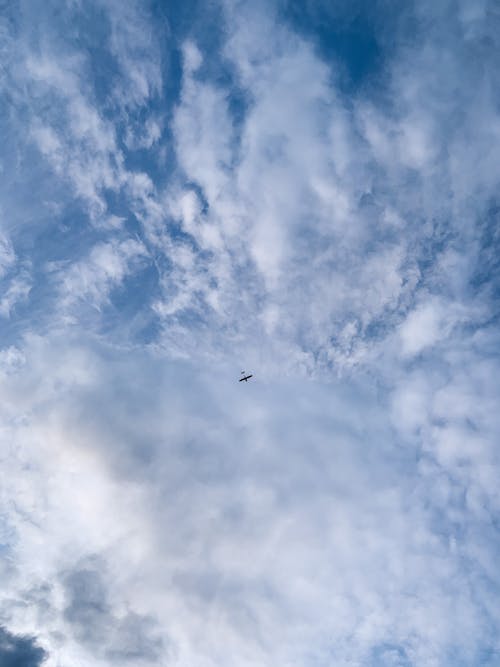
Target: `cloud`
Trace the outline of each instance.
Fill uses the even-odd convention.
[[[46,655],[43,649],[38,646],[33,638],[22,636],[17,636],[11,633],[3,627],[0,626],[0,656],[1,664],[6,667],[37,667],[43,663]]]
[[[9,239],[3,236],[0,240],[0,277],[2,277],[6,274],[8,270],[15,262],[15,253],[13,249]]]
[[[183,47],[183,62],[185,70],[187,73],[191,74],[195,72],[199,69],[203,61],[202,55],[196,44],[188,40]]]
[[[93,216],[98,216],[107,209],[103,195],[105,190],[119,190],[123,180],[121,164],[123,158],[116,144],[116,135],[114,127],[104,119],[86,95],[83,85],[86,61],[76,56],[62,67],[55,56],[47,54],[43,60],[28,58],[26,65],[26,72],[35,96],[45,98],[52,109],[55,105],[63,111],[52,119],[50,113],[33,120],[32,138],[41,152],[58,175],[68,179],[74,187],[77,195],[87,202]]]
[[[132,273],[133,267],[137,270],[146,256],[146,250],[142,243],[134,239],[127,239],[120,242],[113,242],[97,244],[92,248],[88,258],[81,262],[73,264],[63,277],[62,292],[66,302],[71,302],[78,299],[85,299],[98,308],[106,301],[111,290],[119,286],[128,274]]]
[[[228,6],[229,37],[224,52],[237,73],[229,90],[186,67],[180,104],[175,117],[177,157],[188,181],[199,185],[204,203],[196,216],[175,213],[194,192],[173,190],[173,213],[185,221],[185,229],[200,247],[214,253],[206,267],[210,275],[224,265],[222,280],[217,276],[217,299],[225,312],[244,308],[244,303],[234,304],[230,284],[244,266],[248,297],[266,305],[255,315],[262,319],[261,335],[282,336],[282,344],[295,348],[294,358],[300,358],[300,345],[313,349],[317,359],[334,359],[337,366],[356,364],[380,336],[372,337],[371,331],[388,332],[401,323],[415,299],[415,292],[437,273],[445,210],[462,210],[462,197],[441,197],[442,210],[432,210],[438,187],[453,174],[443,157],[440,136],[447,136],[445,111],[453,102],[446,89],[435,94],[436,111],[420,108],[425,89],[436,90],[426,61],[413,68],[411,79],[404,68],[413,64],[412,46],[401,47],[405,57],[391,68],[387,79],[393,105],[389,110],[376,99],[360,96],[351,103],[335,85],[335,73],[319,60],[308,44],[274,21],[275,17],[241,5],[236,12]],[[340,351],[329,352],[330,342],[344,339],[348,330],[354,331]],[[449,220],[448,233],[462,234],[457,214]],[[232,97],[238,93],[243,121],[236,121]],[[472,129],[474,109],[467,107],[462,124]],[[454,280],[455,270],[442,264],[447,280]],[[441,222],[421,224],[420,216],[437,217]],[[477,184],[472,180],[466,188],[474,198]],[[443,71],[439,75],[453,80],[456,73]],[[457,131],[457,149],[461,150]]]
[[[486,630],[495,608],[478,602],[486,590],[479,561],[489,553],[488,541],[481,547],[471,575],[465,567],[463,557],[478,547],[474,535],[461,534],[452,526],[469,524],[485,501],[497,498],[484,464],[495,465],[479,417],[490,412],[459,408],[451,394],[457,383],[422,386],[432,413],[423,413],[421,428],[430,430],[425,453],[416,459],[390,432],[403,421],[388,422],[371,387],[360,381],[290,385],[286,381],[248,385],[250,391],[235,393],[236,380],[227,368],[195,368],[190,362],[169,362],[72,342],[32,340],[25,363],[6,379],[1,390],[4,418],[10,415],[10,441],[19,443],[18,463],[10,462],[7,497],[16,497],[17,512],[10,517],[17,536],[16,560],[19,569],[8,590],[27,590],[37,581],[51,581],[55,591],[47,597],[55,613],[38,622],[39,631],[64,633],[66,653],[110,660],[122,650],[119,660],[157,661],[161,646],[155,638],[162,635],[169,654],[182,665],[196,657],[207,664],[269,664],[292,659],[315,665],[309,649],[314,646],[317,659],[333,658],[340,664],[361,664],[385,643],[397,644],[414,664],[441,664],[452,644],[471,662],[480,643],[494,647],[494,639]],[[483,443],[472,441],[465,424],[449,455],[448,435],[461,424],[463,411],[477,424]],[[50,546],[33,570],[31,555],[41,539]],[[490,396],[492,388],[475,385],[475,395]],[[468,582],[473,575],[478,596],[471,596]],[[12,619],[26,618],[21,608],[11,611]],[[29,460],[30,466],[22,484],[19,474]],[[448,400],[457,405],[456,418],[447,407]],[[471,380],[465,375],[459,395],[463,392]],[[483,529],[483,538],[493,539],[493,533]]]
[[[437,299],[431,298],[412,310],[400,327],[400,333],[403,354],[411,356],[420,353],[427,348],[449,337],[454,326],[460,323],[461,317],[460,308],[457,304],[447,303],[442,303]],[[461,313],[465,320],[469,316],[469,312],[464,308]]]
[[[81,643],[89,646],[94,654],[105,655],[111,662],[146,661],[157,661],[163,652],[161,639],[149,637],[150,626],[154,628],[153,619],[130,613],[119,619],[113,616],[103,575],[104,565],[99,560],[94,558],[65,574],[63,584],[67,599],[67,605],[64,610],[64,617],[73,629],[76,636]]]
[[[0,315],[9,318],[13,308],[28,297],[30,291],[32,286],[32,280],[28,266],[19,265],[18,260],[10,239],[1,234],[0,239]]]
[[[112,1],[101,3],[110,25],[109,48],[120,68],[120,75],[117,79],[114,94],[118,99],[120,104],[126,107],[142,106],[160,93],[162,85],[161,53],[158,44],[153,18],[146,8],[140,2],[129,2],[124,4]]]
[[[8,318],[16,304],[26,299],[31,291],[32,285],[32,280],[27,270],[21,270],[17,276],[11,280],[5,292],[2,296],[0,302],[0,314]]]
[[[226,1],[216,8],[189,5],[190,22],[173,6],[109,2],[68,3],[56,11],[26,11],[1,23],[5,41],[0,93],[8,111],[0,122],[5,141],[1,158],[2,180],[0,406],[3,480],[0,502],[0,618],[12,645],[36,636],[48,664],[224,666],[317,665],[493,665],[498,653],[498,403],[498,67],[497,13],[492,2],[421,3],[393,12],[392,3],[327,6],[322,2],[262,4]],[[344,45],[357,29],[356,44],[372,43],[378,56],[354,55]],[[253,383],[236,382],[242,367],[254,372]]]

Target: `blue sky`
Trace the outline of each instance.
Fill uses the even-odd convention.
[[[152,666],[199,667],[495,666],[500,664],[499,492],[500,372],[499,299],[500,12],[492,0],[346,2],[317,0],[145,2],[106,0],[40,2],[13,0],[0,11],[0,430],[2,463],[0,505],[0,662],[18,667]],[[236,382],[242,368],[255,374],[247,385]]]

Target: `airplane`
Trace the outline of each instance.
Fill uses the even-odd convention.
[[[244,381],[247,382],[247,380],[254,376],[251,374],[245,375],[245,371],[242,371],[241,374],[243,377],[240,378],[239,381],[240,382]]]

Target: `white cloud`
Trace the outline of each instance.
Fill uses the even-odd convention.
[[[199,49],[195,43],[191,41],[188,41],[184,43],[182,51],[183,57],[183,64],[186,72],[191,74],[197,71],[200,67],[202,65],[203,59],[202,55]]]
[[[14,306],[27,298],[32,288],[32,280],[29,272],[25,270],[21,270],[8,284],[7,288],[0,296],[0,316],[9,317]]]
[[[10,241],[3,233],[0,237],[0,278],[3,278],[10,268],[14,265],[16,257],[14,250]]]
[[[160,139],[162,132],[162,122],[158,119],[150,118],[137,130],[129,126],[127,130],[125,142],[129,150],[146,149],[151,149]]]
[[[495,234],[498,173],[497,35],[490,27],[491,7],[463,1],[450,21],[450,6],[426,2],[415,8],[415,41],[396,33],[376,91],[367,86],[348,93],[337,84],[335,65],[322,59],[321,49],[278,20],[271,7],[224,3],[223,47],[215,56],[193,25],[180,47],[183,68],[178,103],[163,99],[163,66],[158,39],[174,37],[135,2],[66,5],[56,39],[19,21],[19,40],[8,44],[9,73],[0,80],[9,103],[9,182],[19,192],[2,206],[10,237],[0,241],[4,323],[0,367],[2,466],[0,533],[3,554],[0,618],[13,633],[33,633],[50,654],[48,664],[94,664],[235,666],[413,664],[476,664],[481,651],[499,650],[497,620],[498,411]],[[68,21],[89,15],[102,17],[109,78],[98,92],[85,25]],[[242,367],[254,371],[255,382],[241,387],[236,378]],[[34,308],[18,317],[15,305],[21,298]]]
[[[125,277],[138,268],[147,255],[147,251],[142,243],[133,239],[126,239],[119,242],[111,242],[98,244],[93,247],[88,257],[81,262],[72,264],[70,268],[60,276],[62,283],[61,291],[64,301],[68,304],[80,299],[88,300],[92,305],[98,308],[107,301],[111,290],[121,284]]]
[[[43,59],[28,58],[26,65],[26,74],[34,95],[47,98],[54,105],[60,105],[60,115],[55,123],[50,117],[34,118],[31,135],[39,149],[59,175],[73,183],[76,194],[86,202],[92,215],[99,216],[107,210],[103,194],[106,189],[119,190],[123,182],[122,155],[117,147],[114,127],[102,117],[89,99],[84,81],[84,61],[77,56],[61,65],[55,56],[46,55]]]
[[[414,355],[419,353],[426,348],[434,344],[446,336],[446,325],[443,310],[443,304],[438,301],[430,301],[421,305],[410,313],[400,328],[400,334],[402,342],[403,353],[407,355]]]
[[[207,665],[269,665],[297,660],[309,665],[311,647],[334,656],[338,664],[366,663],[374,646],[399,645],[416,664],[440,664],[450,642],[470,656],[481,636],[481,610],[463,578],[460,551],[455,555],[428,525],[426,489],[412,491],[412,469],[394,469],[390,459],[397,455],[397,443],[388,439],[384,416],[360,384],[308,385],[306,402],[303,387],[282,384],[256,385],[243,394],[224,381],[226,369],[193,369],[190,364],[159,364],[157,359],[95,349],[70,341],[32,339],[25,348],[26,363],[1,384],[2,404],[17,455],[10,459],[4,497],[16,499],[17,511],[9,516],[17,536],[15,551],[16,575],[4,589],[4,604],[19,590],[28,591],[47,581],[52,585],[44,596],[52,611],[40,617],[7,604],[9,623],[18,632],[35,632],[53,657],[80,655],[80,660],[98,659],[102,647],[76,645],[71,625],[62,614],[68,603],[64,593],[64,572],[81,571],[83,558],[98,555],[112,572],[102,568],[111,618],[120,620],[128,608],[153,619],[152,632],[164,638],[181,666],[194,661]],[[61,631],[67,639],[58,647],[51,635]],[[359,424],[359,410],[363,410],[363,431]]]

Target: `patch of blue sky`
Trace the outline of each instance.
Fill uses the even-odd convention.
[[[401,23],[411,21],[412,3],[402,4],[383,0],[371,3],[359,1],[349,2],[344,0],[334,3],[323,0],[312,0],[305,2],[294,0],[281,0],[278,4],[281,18],[290,23],[294,30],[305,36],[315,44],[322,58],[331,65],[335,81],[343,92],[349,94],[361,88],[364,92],[381,96],[382,90],[387,81],[386,68],[395,50],[395,35],[401,36]]]

